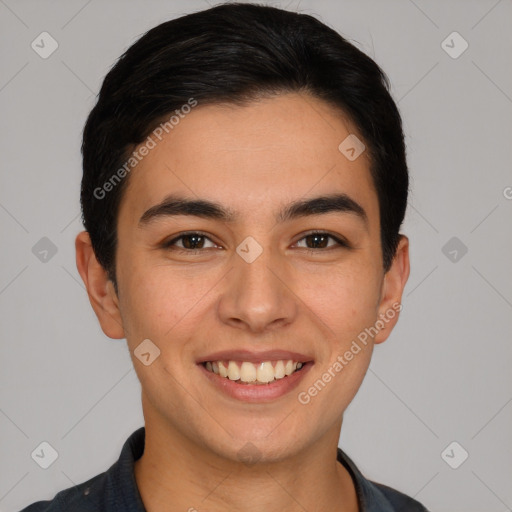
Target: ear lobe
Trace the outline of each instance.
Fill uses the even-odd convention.
[[[400,239],[397,248],[391,267],[385,275],[382,286],[379,308],[379,316],[376,322],[376,326],[379,330],[374,339],[374,343],[377,344],[384,342],[388,337],[398,320],[399,314],[402,308],[401,303],[402,294],[410,273],[409,246],[409,239],[404,235],[400,235]]]
[[[77,268],[85,285],[89,298],[91,304],[103,331],[109,337],[115,339],[120,339],[125,337],[119,306],[119,302],[112,283],[108,278],[107,272],[101,265],[96,258],[91,242],[88,231],[82,231],[77,236],[75,242]]]

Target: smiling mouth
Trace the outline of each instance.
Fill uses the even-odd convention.
[[[262,385],[286,378],[294,373],[301,371],[305,364],[309,364],[290,360],[283,360],[267,361],[255,364],[247,361],[238,361],[230,360],[228,361],[209,361],[202,363],[206,370],[219,376],[241,384],[249,384]]]

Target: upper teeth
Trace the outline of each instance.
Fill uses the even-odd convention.
[[[303,363],[290,360],[279,360],[274,362],[268,361],[255,364],[250,362],[226,361],[218,361],[206,362],[206,368],[222,377],[226,377],[233,381],[240,380],[247,383],[253,382],[266,383],[283,378],[291,374],[298,369],[302,368]]]

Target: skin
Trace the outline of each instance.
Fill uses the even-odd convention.
[[[351,162],[338,149],[339,143],[356,130],[344,116],[322,101],[303,94],[286,94],[241,106],[221,105],[196,107],[134,168],[121,204],[118,221],[117,272],[119,296],[97,261],[85,231],[76,238],[77,265],[104,333],[111,338],[126,338],[141,385],[146,431],[145,453],[135,464],[135,478],[148,512],[175,510],[244,511],[358,511],[355,489],[349,473],[335,459],[344,412],[358,390],[368,368],[374,344],[385,341],[399,318],[397,313],[381,330],[306,406],[298,402],[297,393],[309,389],[362,332],[400,301],[409,273],[408,238],[402,236],[390,271],[383,272],[378,199],[370,176],[368,152]],[[307,354],[315,363],[296,390],[267,403],[246,403],[223,395],[198,371],[197,359],[214,351],[231,349],[268,350],[276,348]],[[159,218],[141,227],[139,217],[170,193],[216,201],[236,212],[237,220],[229,223],[187,216]],[[288,202],[336,192],[346,193],[366,210],[367,225],[352,213],[333,212],[276,223],[275,213]],[[191,229],[207,233],[200,250],[178,253],[189,240],[179,240],[174,250],[160,245]],[[236,247],[250,235],[262,246],[263,253],[249,265],[236,252]],[[144,366],[132,353],[148,337],[162,352],[150,366]],[[305,237],[312,228],[345,238],[351,248],[339,246],[328,237],[320,249]],[[249,441],[257,448],[260,459],[250,466],[239,461],[238,453]]]

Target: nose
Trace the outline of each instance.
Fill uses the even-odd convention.
[[[290,324],[295,319],[298,307],[297,303],[298,299],[293,291],[294,285],[291,270],[280,257],[269,249],[265,249],[254,261],[246,260],[237,254],[234,255],[233,267],[226,277],[226,284],[220,299],[218,310],[221,321],[234,327],[256,333],[260,333]]]

